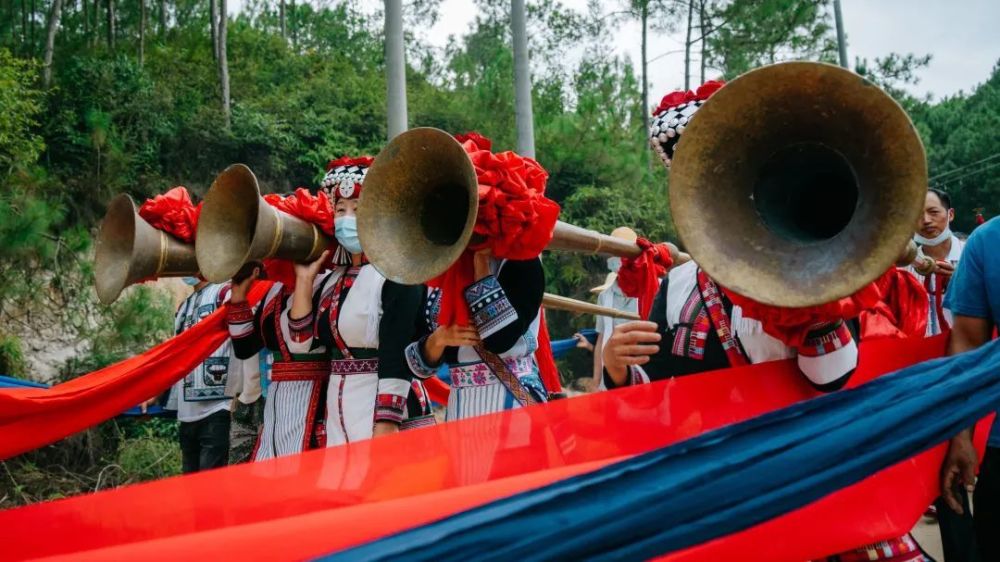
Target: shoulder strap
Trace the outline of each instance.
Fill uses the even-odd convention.
[[[749,362],[737,340],[733,337],[729,319],[724,309],[721,292],[716,284],[699,268],[698,273],[698,287],[709,316],[715,328],[723,348],[732,367],[747,366]]]
[[[522,406],[533,405],[539,403],[524,386],[517,377],[508,368],[505,362],[496,354],[486,349],[482,345],[478,345],[473,347],[480,356],[491,371]]]

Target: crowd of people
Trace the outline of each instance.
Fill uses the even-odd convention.
[[[178,309],[175,328],[178,334],[226,303],[231,339],[170,390],[168,406],[177,411],[185,473],[251,460],[257,461],[371,438],[436,423],[425,381],[447,365],[451,388],[446,409],[446,420],[468,418],[547,401],[559,389],[545,388],[536,359],[545,279],[540,259],[502,260],[483,250],[474,254],[474,279],[461,296],[469,310],[470,326],[439,323],[443,289],[402,285],[386,279],[368,262],[357,233],[356,209],[370,157],[332,161],[321,186],[333,206],[338,252],[295,267],[294,289],[276,281],[262,301],[252,306],[247,299],[251,285],[265,275],[263,263],[248,263],[230,283],[214,284],[190,277],[194,291]],[[764,319],[731,298],[695,261],[673,266],[662,279],[648,318],[637,322],[599,318],[595,345],[579,336],[580,346],[593,350],[593,387],[604,390],[780,359],[794,359],[806,381],[820,392],[836,392],[847,383],[858,364],[859,343],[870,336],[859,318],[833,318],[778,337]],[[981,346],[994,337],[1000,313],[1000,218],[979,226],[966,240],[949,229],[956,213],[946,192],[929,188],[914,237],[920,254],[911,266],[890,272],[908,276],[926,292],[926,337],[948,332],[948,353],[955,354]],[[972,445],[972,428],[955,436],[942,469],[941,497],[936,506],[947,560],[1000,560],[1000,427],[994,426],[983,460]],[[669,168],[678,140],[701,104],[697,102],[661,107],[652,122],[650,139],[656,154]],[[928,560],[911,535],[835,555],[834,560]],[[615,275],[622,261],[610,258],[606,282],[594,290],[599,304],[632,313],[639,310],[636,299],[624,294]],[[611,236],[635,242],[636,232],[620,227]],[[891,293],[898,284],[885,284],[883,293]]]

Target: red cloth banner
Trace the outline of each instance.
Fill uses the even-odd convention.
[[[105,421],[138,404],[161,393],[189,373],[229,337],[225,316],[227,307],[222,307],[191,328],[142,354],[49,388],[0,389],[0,460],[38,448]],[[270,283],[260,282],[251,289],[248,300],[254,304],[265,295]]]
[[[818,395],[789,360],[724,370],[548,403],[259,463],[238,466],[0,512],[0,540],[5,546],[0,558],[54,557],[70,560],[251,558],[305,559],[355,545],[445,517],[456,512],[581,473]],[[669,560],[806,560],[908,531],[937,493],[937,472],[943,449],[938,447],[791,513],[732,536],[670,555]],[[928,339],[884,339],[861,343],[860,364],[850,384],[854,386],[891,371],[944,354],[945,336]]]

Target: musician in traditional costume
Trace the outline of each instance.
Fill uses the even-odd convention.
[[[429,398],[420,380],[415,380],[404,359],[405,348],[414,338],[423,300],[424,287],[402,285],[385,279],[365,258],[357,232],[355,213],[366,170],[372,161],[371,157],[352,158],[346,157],[331,162],[321,185],[334,205],[335,236],[339,246],[334,255],[335,267],[318,277],[315,269],[300,268],[291,306],[283,313],[290,332],[289,350],[293,353],[310,353],[320,349],[328,350],[330,357],[327,388],[320,412],[325,414],[326,446],[359,441],[380,434],[434,424]]]
[[[858,363],[857,322],[834,318],[793,331],[764,322],[778,322],[782,312],[724,290],[692,261],[673,268],[663,281],[646,322],[630,322],[617,327],[605,347],[604,383],[609,389],[714,370],[794,357],[802,373],[813,387],[824,392],[839,390],[848,381]],[[684,130],[699,108],[723,84],[710,81],[694,93],[669,94],[654,113],[650,133],[652,147],[668,167]],[[882,542],[839,555],[840,560],[886,560],[908,562],[924,560],[924,556],[910,535]]]
[[[510,152],[497,155],[490,153],[490,141],[476,134],[459,137],[474,163],[480,185],[480,216],[474,231],[482,240],[452,267],[456,274],[472,273],[461,282],[429,289],[421,319],[419,340],[409,345],[406,351],[407,362],[414,375],[424,379],[433,376],[443,362],[449,366],[451,386],[447,409],[447,420],[461,419],[547,401],[548,392],[541,379],[535,353],[539,346],[540,311],[545,285],[544,271],[538,256],[549,240],[558,215],[558,205],[543,197],[547,174],[538,163]],[[483,222],[485,218],[495,217],[506,210],[490,206],[507,204],[509,208],[522,203],[527,210],[520,230],[508,224],[507,239],[501,240],[499,230]],[[503,191],[510,182],[502,178],[511,178],[530,189],[522,188],[518,195],[494,202],[490,197]],[[493,256],[494,246],[513,253],[522,251],[530,256],[525,259],[504,259]],[[528,240],[542,233],[544,239]],[[455,318],[468,319],[470,326]]]
[[[289,349],[290,335],[286,311],[290,304],[290,291],[282,281],[275,281],[262,300],[252,308],[247,301],[247,294],[251,284],[263,275],[263,267],[256,267],[246,279],[234,283],[227,318],[236,357],[249,358],[260,352],[271,353],[273,358],[270,382],[264,406],[264,421],[253,455],[253,460],[258,461],[296,453],[322,446],[325,442],[324,417],[319,409],[320,400],[329,371],[329,354],[325,348],[316,348],[304,353],[294,353]],[[318,270],[323,264],[322,258],[304,267]]]

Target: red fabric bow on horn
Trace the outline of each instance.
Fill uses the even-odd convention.
[[[526,260],[538,257],[551,240],[560,209],[559,205],[544,195],[548,174],[536,161],[509,151],[496,154],[491,152],[492,141],[476,133],[456,136],[468,153],[477,173],[479,200],[477,219],[474,228],[474,238],[482,241],[470,245],[466,252],[443,274],[428,282],[429,286],[442,288],[441,308],[438,318],[441,325],[469,325],[469,311],[464,299],[464,289],[474,282],[473,252],[489,248],[495,258],[503,259]]]
[[[182,186],[177,186],[162,194],[147,200],[139,207],[138,214],[152,226],[173,236],[183,242],[191,244],[194,240],[202,204],[194,205],[186,188]]]
[[[632,258],[623,258],[621,267],[618,272],[617,282],[625,295],[638,299],[639,313],[642,318],[648,318],[652,304],[659,286],[659,279],[664,276],[673,264],[673,260],[668,245],[664,243],[654,244],[648,240],[640,237],[635,241],[642,251],[639,256]]]

